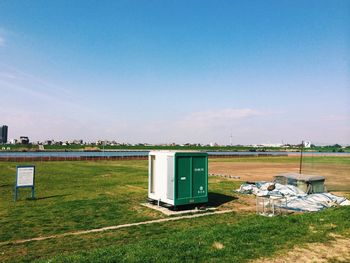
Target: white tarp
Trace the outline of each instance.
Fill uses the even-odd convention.
[[[278,183],[266,182],[258,182],[254,183],[245,183],[241,185],[237,192],[245,194],[253,194],[257,196],[281,196],[286,197],[287,200],[286,207],[283,208],[294,210],[303,211],[318,211],[330,207],[339,205],[342,206],[346,205],[350,205],[350,201],[343,197],[339,197],[335,195],[328,193],[324,193],[312,194],[308,195],[304,192],[296,187],[292,185],[283,185]],[[275,189],[271,191],[268,191],[268,187],[274,184],[275,185]]]

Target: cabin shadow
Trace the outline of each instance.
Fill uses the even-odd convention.
[[[219,193],[213,192],[209,192],[208,195],[208,201],[207,205],[210,207],[218,207],[233,200],[238,199],[237,197],[227,195]]]
[[[215,208],[220,206],[233,200],[239,199],[236,197],[213,192],[209,192],[208,195],[208,203],[202,204],[193,204],[183,205],[175,207],[169,207],[169,209],[177,211],[182,211],[191,210],[197,208],[200,210],[202,209],[205,210],[208,208]]]

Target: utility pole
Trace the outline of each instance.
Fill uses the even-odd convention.
[[[301,174],[302,170],[302,164],[303,154],[304,142],[303,140],[301,144],[300,155],[300,163],[299,174]]]
[[[105,145],[106,147],[106,140],[104,140],[103,143],[103,155],[106,160]]]

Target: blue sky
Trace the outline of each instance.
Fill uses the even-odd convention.
[[[233,144],[299,142],[306,139],[319,144],[335,143],[350,144],[350,1],[162,1],[0,1],[0,123],[8,124],[11,139],[27,134],[33,140],[54,139],[58,140],[75,139],[93,140],[98,139],[114,139],[122,142],[177,143],[193,142],[229,144],[232,132]]]

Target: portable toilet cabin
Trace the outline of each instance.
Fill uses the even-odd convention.
[[[205,203],[208,202],[208,157],[207,153],[199,152],[164,151],[151,151],[149,154],[149,179],[148,196],[149,200],[163,205],[176,207],[181,205]]]

